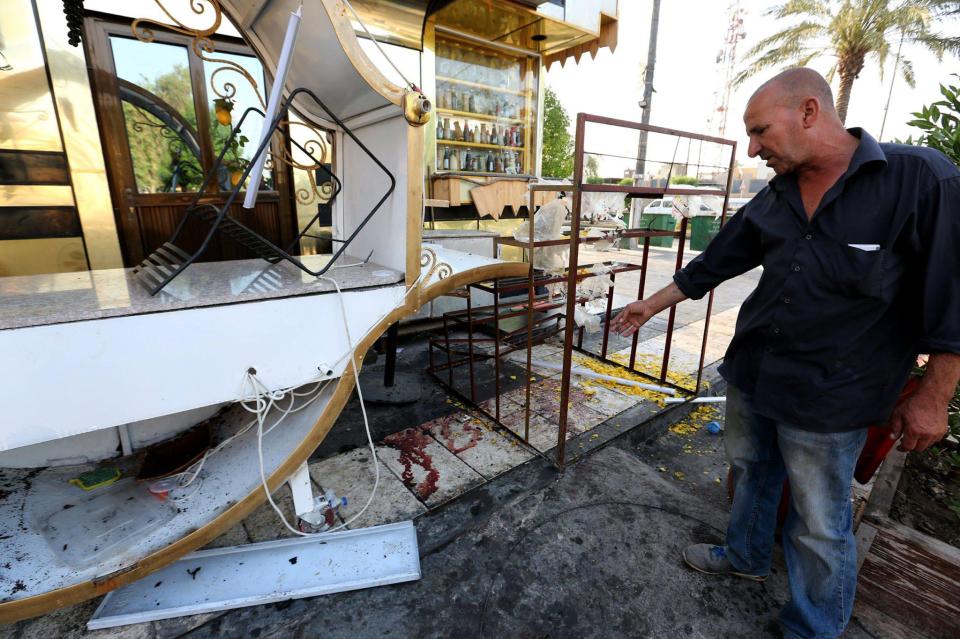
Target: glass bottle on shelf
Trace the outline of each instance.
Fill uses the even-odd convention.
[[[443,140],[445,135],[443,125],[443,121],[439,118],[437,119],[436,138],[439,140]]]
[[[450,153],[449,149],[444,151],[443,160],[443,170],[450,170]]]

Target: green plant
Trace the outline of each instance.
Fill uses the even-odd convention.
[[[868,56],[875,60],[881,73],[888,55],[902,44],[916,44],[934,53],[939,60],[947,53],[960,54],[960,38],[944,35],[935,28],[939,18],[960,13],[956,0],[787,0],[766,11],[780,21],[795,19],[800,21],[764,39],[746,53],[747,67],[734,79],[737,84],[769,67],[806,66],[823,55],[836,59],[827,79],[839,74],[840,84],[836,97],[836,108],[841,120],[845,119],[854,81],[863,70]],[[915,85],[913,63],[901,55],[899,67],[902,77],[911,88]]]
[[[956,514],[959,519],[960,517],[960,497],[950,499],[946,503],[947,507]]]
[[[586,182],[589,184],[600,184],[604,183],[604,179],[596,175],[592,175],[587,177]]]
[[[573,156],[574,144],[573,139],[569,132],[570,122],[569,116],[554,92],[548,87],[545,92],[544,99],[543,143],[541,158],[541,173],[545,176],[560,178],[568,178],[573,172]]]
[[[908,144],[915,144],[930,147],[942,152],[956,164],[960,167],[960,86],[951,85],[947,86],[940,84],[940,91],[943,99],[922,107],[920,111],[913,113],[914,119],[908,122],[909,125],[920,129],[924,132],[914,141],[912,135],[904,142]],[[958,74],[953,75],[960,78]]]
[[[232,172],[244,170],[249,164],[249,160],[243,157],[241,153],[245,145],[249,140],[245,135],[239,134],[229,142],[224,158],[223,163],[226,168]]]
[[[683,185],[691,185],[696,186],[699,184],[699,180],[694,176],[672,176],[670,180],[670,184]]]

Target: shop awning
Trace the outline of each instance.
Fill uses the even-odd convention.
[[[559,8],[551,4],[544,4],[537,8],[522,5],[506,0],[456,0],[435,13],[437,25],[474,35],[492,43],[503,44],[540,53],[544,64],[548,67],[557,61],[564,63],[570,56],[578,60],[586,53],[594,54],[601,48],[615,49],[617,41],[617,0],[567,0],[566,8]]]

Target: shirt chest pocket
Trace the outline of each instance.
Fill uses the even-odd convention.
[[[819,264],[820,285],[826,290],[846,297],[857,298],[873,298],[891,303],[898,293],[905,266],[903,258],[892,251],[882,248],[874,248],[869,245],[862,245],[867,248],[858,248],[830,240],[815,242],[815,256]]]

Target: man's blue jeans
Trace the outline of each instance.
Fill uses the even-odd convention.
[[[851,485],[855,465],[866,438],[866,429],[836,433],[811,432],[757,415],[752,408],[750,396],[731,386],[727,391],[725,436],[727,457],[731,467],[735,491],[726,541],[728,558],[738,572],[765,576],[770,571],[778,506],[785,476],[790,480],[790,508],[783,532],[783,544],[792,599],[781,610],[781,623],[787,639],[836,638],[842,633],[851,615],[856,586],[856,545],[852,530]]]

